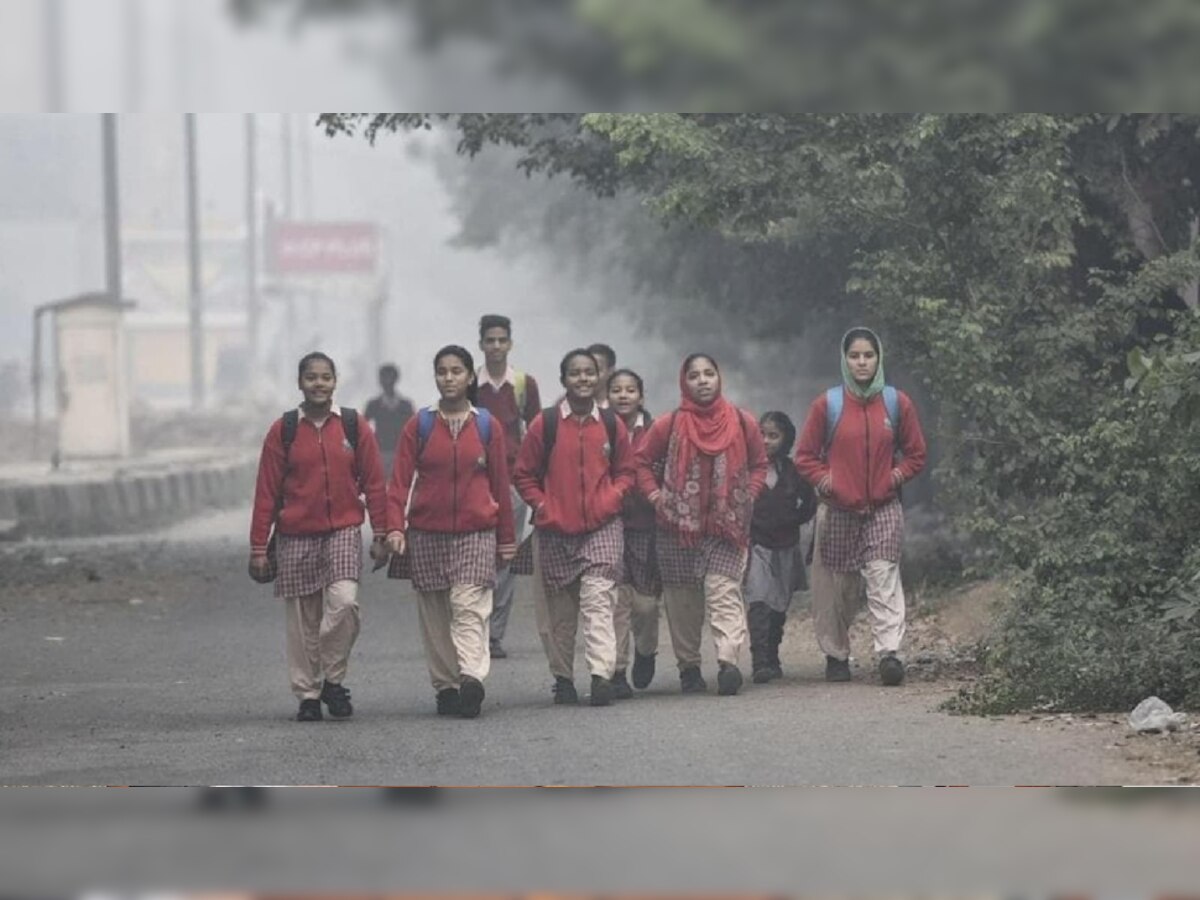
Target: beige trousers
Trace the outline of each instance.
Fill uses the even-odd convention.
[[[658,646],[659,602],[657,597],[640,594],[630,585],[621,585],[618,589],[617,599],[613,617],[616,646],[616,670],[623,670],[628,667],[631,657],[631,643],[639,655],[650,656],[655,654]]]
[[[576,639],[580,619],[582,619],[586,661],[590,674],[611,679],[615,668],[616,640],[613,625],[613,614],[617,597],[617,586],[612,580],[589,575],[584,576],[564,590],[552,593],[546,591],[542,582],[537,535],[534,536],[535,619],[552,675],[573,680]]]
[[[493,588],[474,585],[455,585],[449,591],[418,592],[418,607],[423,643],[432,684],[435,691],[459,687],[463,676],[470,676],[482,682],[490,671],[489,631],[493,600]]]
[[[292,692],[300,699],[317,699],[322,687],[321,675],[330,682],[340,684],[346,675],[350,653],[360,631],[361,619],[357,595],[358,583],[353,580],[341,580],[329,585],[327,589],[304,596],[284,599],[286,621],[286,651]]]
[[[715,643],[718,662],[737,664],[742,647],[747,643],[746,613],[740,580],[722,575],[707,575],[702,585],[664,585],[663,597],[673,649],[680,669],[700,666],[702,630],[706,618]]]
[[[872,627],[874,651],[878,654],[899,651],[905,632],[905,601],[898,563],[884,560],[868,561],[859,572],[839,573],[829,570],[821,560],[820,541],[827,509],[823,503],[818,509],[814,524],[815,538],[813,561],[810,574],[814,625],[820,649],[825,655],[844,660],[850,656],[849,629],[859,609],[864,583]]]

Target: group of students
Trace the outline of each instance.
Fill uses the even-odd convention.
[[[392,577],[412,580],[438,714],[475,718],[481,712],[491,659],[504,657],[502,641],[517,575],[527,573],[556,704],[577,704],[574,657],[581,624],[592,706],[605,706],[649,685],[655,674],[660,605],[665,613],[683,693],[707,692],[701,669],[702,629],[707,620],[716,649],[718,694],[736,695],[744,684],[738,657],[749,642],[752,679],[759,684],[782,676],[779,651],[787,609],[811,562],[814,622],[829,681],[850,681],[848,632],[865,582],[881,682],[900,685],[905,669],[897,654],[904,634],[904,595],[898,572],[904,520],[898,490],[924,468],[925,444],[914,406],[905,394],[885,384],[880,339],[867,328],[851,329],[841,344],[842,384],[817,397],[798,436],[789,416],[773,410],[758,418],[725,399],[719,364],[707,354],[691,354],[680,367],[678,408],[655,419],[645,408],[643,380],[602,344],[567,352],[560,363],[561,398],[542,410],[536,380],[509,365],[513,327],[504,316],[485,316],[479,324],[483,366],[462,346],[444,346],[433,358],[438,403],[414,412],[400,429],[389,474],[373,432],[354,410],[335,407],[336,365],[322,353],[310,353],[298,365],[303,403],[272,424],[262,447],[251,532],[250,576],[275,582],[275,594],[286,602],[288,666],[301,722],[352,715],[353,707],[343,680],[361,621],[356,592],[362,565],[361,524],[368,515],[374,535],[369,556]],[[813,545],[800,547],[800,525],[815,519]]]

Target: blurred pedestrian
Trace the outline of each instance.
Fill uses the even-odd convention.
[[[400,380],[400,369],[393,363],[386,363],[379,368],[378,377],[381,393],[367,402],[364,415],[374,430],[380,450],[385,479],[390,476],[399,437],[405,424],[414,414],[414,407],[408,398],[398,393],[396,389]]]

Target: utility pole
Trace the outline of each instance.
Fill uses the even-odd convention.
[[[258,225],[257,202],[257,124],[255,114],[248,112],[245,116],[245,215],[246,238],[246,293],[250,377],[255,380],[258,375],[260,316],[258,274]]]
[[[123,298],[122,282],[120,232],[119,183],[117,148],[117,116],[113,113],[103,113],[101,117],[101,130],[105,265],[106,292],[112,301],[117,302]]]
[[[191,372],[191,403],[194,410],[202,409],[205,401],[204,337],[203,333],[200,234],[196,148],[196,125],[194,113],[186,113],[184,117],[185,135],[187,218],[189,261],[189,325]]]
[[[63,15],[62,0],[42,0],[42,20],[44,59],[44,68],[43,72],[46,110],[50,112],[62,112],[65,108],[65,82],[63,44]]]
[[[293,185],[293,154],[292,122],[290,113],[282,113],[282,167],[283,189],[283,219],[290,222],[295,216]]]

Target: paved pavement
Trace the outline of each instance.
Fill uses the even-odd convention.
[[[553,707],[548,674],[528,603],[519,600],[510,622],[509,659],[494,664],[482,718],[472,721],[436,717],[419,638],[415,603],[405,586],[369,575],[361,593],[365,624],[347,679],[358,711],[351,720],[296,724],[283,661],[283,619],[279,602],[245,576],[246,510],[215,514],[151,535],[25,543],[0,549],[6,584],[0,589],[0,784],[437,784],[470,785],[587,784],[680,785],[967,784],[981,785],[1110,783],[1122,780],[1114,757],[1100,742],[1007,719],[952,717],[935,709],[955,686],[928,682],[888,690],[869,679],[833,686],[822,681],[822,661],[814,647],[785,642],[785,679],[730,698],[716,696],[711,657],[705,663],[713,694],[680,695],[664,626],[659,674],[649,690],[611,708]]]

